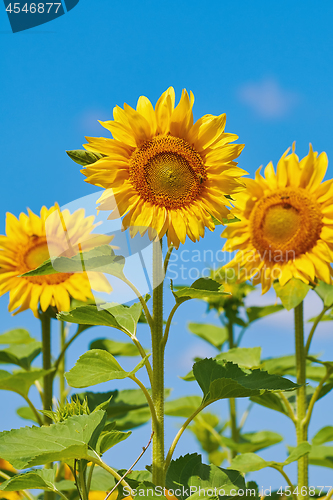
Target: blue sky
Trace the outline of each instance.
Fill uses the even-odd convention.
[[[332,2],[323,0],[315,9],[313,2],[230,2],[212,1],[207,5],[197,1],[140,1],[81,0],[72,11],[51,23],[12,35],[4,7],[0,7],[1,95],[0,115],[1,161],[0,233],[4,232],[5,213],[9,211],[17,215],[28,207],[37,213],[43,204],[50,206],[56,201],[62,205],[94,192],[94,188],[84,182],[78,166],[67,157],[65,150],[81,148],[85,135],[101,136],[106,133],[96,120],[112,119],[112,108],[125,102],[134,106],[139,95],[147,95],[154,104],[166,87],[174,86],[179,99],[182,87],[193,91],[196,99],[194,110],[195,119],[206,113],[227,113],[227,132],[237,133],[245,148],[240,158],[240,166],[252,175],[261,164],[276,163],[284,151],[296,140],[296,152],[302,157],[307,154],[309,141],[319,153],[325,149],[330,160],[333,156],[333,95],[332,91],[333,59],[331,22],[333,11]],[[204,321],[205,306],[196,302],[185,305],[176,318],[167,356],[167,383],[177,387],[173,395],[185,394],[188,389],[172,372],[183,376],[189,366],[190,358],[207,347],[186,331],[187,317],[194,321]],[[259,327],[251,329],[244,341],[245,346],[262,345],[265,356],[293,352],[291,314],[282,313],[274,319],[265,319]],[[247,422],[246,431],[277,425],[284,429],[288,444],[293,444],[293,433],[284,420],[271,412],[255,410]],[[37,336],[39,325],[29,311],[13,318],[6,312],[8,297],[2,297],[0,303],[3,330],[26,324]],[[147,426],[136,432],[130,451],[125,444],[117,450],[119,466],[126,467],[148,439],[149,430]],[[23,424],[12,417],[13,409],[20,403],[16,397],[3,393],[9,411],[1,415],[2,429]],[[186,249],[219,249],[222,243],[218,229],[198,244],[185,244]],[[266,470],[255,475],[264,487],[284,485],[275,471]],[[314,344],[314,350],[332,352],[332,342],[326,325]],[[86,333],[70,353],[68,364],[73,364],[92,338],[93,333]],[[198,447],[189,434],[178,447],[177,452],[197,451]],[[310,478],[311,484],[328,479],[330,472],[313,467]],[[280,445],[263,453],[263,457],[284,456],[284,447]],[[312,317],[319,306],[316,299],[308,299],[307,314]],[[328,424],[317,410],[313,428]],[[319,408],[332,411],[332,398],[318,404]],[[256,302],[274,303],[274,294],[260,298],[258,293]],[[173,419],[168,425],[167,440],[177,429]],[[224,412],[227,406],[220,405],[217,410]],[[96,335],[108,334],[96,328]],[[327,177],[333,176],[331,166]]]

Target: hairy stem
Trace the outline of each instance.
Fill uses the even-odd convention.
[[[303,309],[303,301],[294,309],[295,327],[295,352],[296,370],[297,382],[301,387],[297,388],[296,403],[296,422],[297,444],[298,445],[307,440],[307,426],[303,424],[306,417],[306,360],[304,344],[304,332]],[[308,490],[308,456],[306,455],[298,459],[298,497],[303,500],[307,500],[308,494],[304,496],[301,494],[302,488]]]
[[[237,417],[236,402],[234,398],[229,398],[229,407],[230,419],[231,435],[233,442],[237,443],[239,439],[239,431],[237,425]],[[227,325],[229,349],[234,348],[233,325],[231,321],[229,320]],[[232,450],[231,453],[233,459],[237,454],[237,450]]]
[[[156,414],[156,428],[154,429],[153,444],[152,473],[152,481],[155,485],[164,487],[164,480],[165,476],[164,469],[164,350],[162,345],[163,333],[163,278],[164,280],[162,253],[162,241],[153,243],[153,327],[151,331],[152,339],[153,373],[152,398]]]
[[[65,350],[64,354],[61,359],[58,367],[59,381],[59,398],[60,406],[63,407],[65,403],[66,397],[66,392],[65,369]],[[60,320],[60,352],[63,352],[66,342],[66,323]]]
[[[50,316],[45,313],[41,313],[40,317],[42,329],[42,344],[43,366],[43,370],[50,370],[52,365],[51,364],[51,320]],[[43,410],[52,410],[53,388],[53,375],[54,374],[50,373],[44,376],[43,383],[44,383],[43,390]],[[44,500],[53,500],[55,496],[54,492],[49,491],[45,491],[44,496]],[[52,420],[44,414],[44,425],[51,425]],[[45,468],[52,468],[52,463],[50,463],[45,465]]]

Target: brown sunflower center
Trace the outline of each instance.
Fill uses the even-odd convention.
[[[291,260],[305,253],[313,248],[320,237],[322,226],[322,214],[318,205],[304,189],[300,188],[285,188],[270,194],[264,197],[257,202],[251,214],[250,221],[251,239],[254,246],[264,258],[274,261],[279,262]]]
[[[28,247],[25,251],[23,257],[23,265],[25,269],[24,273],[25,272],[35,269],[41,265],[44,262],[50,258],[50,256],[48,248],[48,244],[45,237],[31,236],[29,241],[30,245]],[[45,283],[49,285],[55,284],[59,284],[67,280],[71,275],[71,273],[58,273],[50,275],[26,277],[26,279],[32,283],[41,285]],[[57,245],[56,242],[52,242],[52,248],[56,248]]]
[[[144,201],[149,201],[153,204],[169,208],[179,208],[190,203],[200,195],[203,185],[207,178],[206,170],[201,156],[192,146],[182,139],[168,135],[169,136],[158,136],[144,143],[141,147],[136,149],[130,160],[130,180]]]

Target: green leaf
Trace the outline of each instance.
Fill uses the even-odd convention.
[[[15,392],[25,397],[27,396],[30,388],[34,383],[37,380],[43,377],[47,374],[52,372],[52,370],[47,370],[36,369],[31,371],[19,371],[12,373],[2,370],[0,370],[0,390],[6,390],[10,391]]]
[[[131,371],[127,372],[123,369],[112,355],[106,351],[95,349],[89,351],[82,355],[71,370],[65,374],[68,383],[71,387],[82,388],[117,379],[123,379],[133,376],[139,369],[143,367],[148,356],[141,360],[139,364]]]
[[[267,391],[286,391],[294,389],[298,386],[292,382],[279,376],[269,374],[258,369],[252,371],[240,368],[239,366],[230,362],[225,362],[207,358],[194,364],[193,369],[193,373],[201,388],[204,394],[202,404],[208,404],[219,399],[238,397],[248,397],[261,394]]]
[[[261,307],[257,307],[253,306],[246,309],[246,311],[248,318],[248,322],[251,323],[259,319],[268,315],[270,315],[280,311],[284,309],[283,305],[276,304],[278,305],[270,305]]]
[[[98,454],[102,455],[108,450],[120,442],[128,438],[131,434],[131,432],[123,432],[116,430],[114,430],[109,432],[103,433],[100,437],[98,441],[97,448]]]
[[[166,479],[166,486],[169,490],[172,489],[179,500],[183,500],[187,499],[189,494],[192,500],[199,498],[199,487],[200,487],[201,498],[204,494],[206,498],[212,498],[207,491],[216,488],[221,491],[220,494],[222,496],[230,494],[232,490],[245,489],[245,484],[244,479],[239,472],[223,469],[214,465],[208,465],[202,464],[201,456],[196,454],[188,454],[172,461],[167,472]]]
[[[139,354],[137,347],[131,343],[127,343],[119,342],[109,339],[98,339],[89,344],[89,349],[97,349],[104,350],[108,352],[114,356],[138,356]]]
[[[80,459],[84,458],[89,460],[88,447],[95,448],[98,437],[104,428],[106,414],[102,411],[98,411],[87,415],[82,415],[70,417],[65,421],[48,426],[36,427],[26,427],[0,433],[0,456],[11,463],[16,469],[23,469],[56,461],[62,461],[66,462],[75,459]]]
[[[80,165],[84,166],[92,164],[96,162],[104,156],[105,155],[103,155],[99,153],[94,153],[89,151],[83,150],[72,150],[70,151],[66,151],[67,155],[76,163]]]
[[[261,351],[261,347],[256,347],[254,348],[234,348],[222,353],[217,355],[214,359],[219,360],[223,360],[230,361],[243,367],[248,368],[254,368],[259,367],[260,363]]]
[[[23,419],[31,421],[38,424],[37,418],[32,410],[29,406],[23,406],[25,407],[20,407],[16,409],[16,411],[17,415]]]
[[[63,312],[57,315],[57,318],[63,321],[79,324],[85,324],[106,326],[113,327],[122,331],[128,335],[135,335],[137,324],[141,314],[141,304],[137,303],[134,304],[130,307],[118,304],[109,303],[97,306],[90,305],[79,307],[68,312]]]
[[[308,292],[311,288],[310,286],[295,278],[291,278],[282,288],[278,281],[273,284],[275,290],[277,295],[280,299],[283,305],[287,310],[291,310],[300,304],[305,298]]]
[[[315,291],[323,301],[324,302],[324,306],[329,307],[333,305],[333,286],[322,281],[319,281],[319,283],[314,289]]]
[[[183,397],[170,401],[165,402],[165,414],[169,416],[182,417],[187,418],[195,412],[199,407],[201,403],[202,398],[199,396],[186,396],[188,397]]]
[[[312,440],[313,445],[321,445],[327,442],[333,441],[333,426],[326,426],[316,433]]]
[[[172,288],[172,292],[177,302],[185,300],[194,299],[205,299],[221,297],[223,295],[230,295],[223,292],[223,286],[217,282],[209,278],[199,278],[189,287],[176,287],[177,289],[175,292]]]
[[[193,323],[189,323],[188,327],[191,333],[196,335],[215,347],[220,350],[223,345],[228,339],[228,333],[227,328],[223,327],[219,327],[212,324]]]
[[[49,259],[42,264],[37,268],[22,275],[23,277],[27,277],[47,275],[59,273],[74,273],[86,271],[92,271],[101,272],[116,276],[123,278],[123,269],[125,262],[124,256],[116,256],[112,248],[108,245],[102,245],[89,251],[78,254],[70,258],[64,257],[60,257],[53,259]]]
[[[231,461],[230,465],[230,469],[234,469],[246,474],[247,473],[257,471],[267,467],[276,466],[281,468],[297,460],[303,456],[309,453],[311,446],[308,442],[304,442],[295,448],[294,448],[289,456],[284,462],[266,461],[261,457],[253,453],[245,453],[237,456]]]
[[[9,345],[18,344],[27,344],[33,342],[35,342],[35,339],[31,337],[28,331],[27,330],[18,328],[18,329],[11,330],[0,335],[0,344],[11,344]]]
[[[33,470],[26,473],[20,474],[15,475],[10,479],[4,482],[0,486],[0,490],[5,491],[19,491],[27,489],[40,489],[50,491],[56,491],[55,482],[55,469],[42,469],[40,470]]]
[[[14,344],[4,350],[0,351],[0,363],[15,364],[28,371],[32,362],[40,353],[42,349],[42,345],[41,342],[33,341],[26,344]]]
[[[242,453],[255,452],[269,447],[283,441],[283,437],[279,434],[271,431],[260,431],[258,432],[244,433],[239,436],[239,440],[240,441],[236,442],[231,439],[221,435],[220,441],[222,445],[228,447],[229,449],[237,451],[238,453]]]

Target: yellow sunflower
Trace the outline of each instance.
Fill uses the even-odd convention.
[[[262,283],[262,293],[267,291],[275,279],[279,279],[281,286],[285,285],[292,277],[299,279],[306,283],[313,282],[317,278],[327,283],[331,282],[332,269],[330,265],[333,257],[333,208],[332,204],[333,188],[333,179],[322,182],[327,169],[328,161],[326,153],[317,154],[310,145],[309,154],[300,161],[295,152],[294,146],[291,154],[286,151],[278,163],[276,174],[272,162],[266,166],[263,177],[258,170],[254,179],[245,179],[246,190],[238,195],[233,213],[241,220],[226,228],[222,234],[227,240],[223,250],[238,252],[232,261],[225,267],[236,269],[241,281],[253,278],[254,284]]]
[[[9,291],[10,295],[9,308],[10,312],[17,310],[15,314],[30,308],[37,318],[39,304],[42,311],[46,311],[49,306],[54,306],[59,311],[68,311],[70,307],[70,297],[82,301],[93,298],[91,287],[99,291],[110,291],[110,286],[104,276],[98,273],[89,273],[89,280],[86,273],[59,273],[51,275],[28,277],[21,277],[21,275],[39,266],[51,256],[72,256],[81,249],[87,250],[95,246],[109,243],[112,238],[100,235],[90,234],[94,227],[94,216],[85,217],[84,209],[78,210],[71,215],[67,209],[60,213],[59,205],[55,205],[49,209],[42,207],[39,217],[28,209],[28,215],[21,213],[18,220],[12,213],[7,213],[6,222],[6,235],[0,235],[0,296]]]
[[[193,242],[204,236],[205,229],[214,230],[215,226],[211,214],[220,221],[230,214],[226,207],[230,205],[224,195],[232,195],[244,187],[239,178],[245,171],[237,167],[235,160],[243,150],[243,145],[230,145],[239,137],[224,132],[226,117],[225,113],[219,116],[205,115],[194,124],[192,110],[194,99],[193,94],[183,91],[179,104],[175,107],[175,92],[171,86],[159,99],[154,109],[150,101],[146,97],[140,96],[135,110],[125,103],[123,109],[117,106],[113,110],[114,121],[99,122],[112,133],[113,138],[86,138],[89,143],[84,146],[87,150],[104,155],[101,159],[82,170],[87,182],[106,189],[99,201],[99,210],[111,210],[110,219],[125,216],[123,220],[123,229],[131,228],[131,236],[138,232],[143,233],[147,228],[151,228],[149,232],[160,238],[167,232],[169,246],[172,242],[177,249],[180,244],[185,242],[186,234]]]

